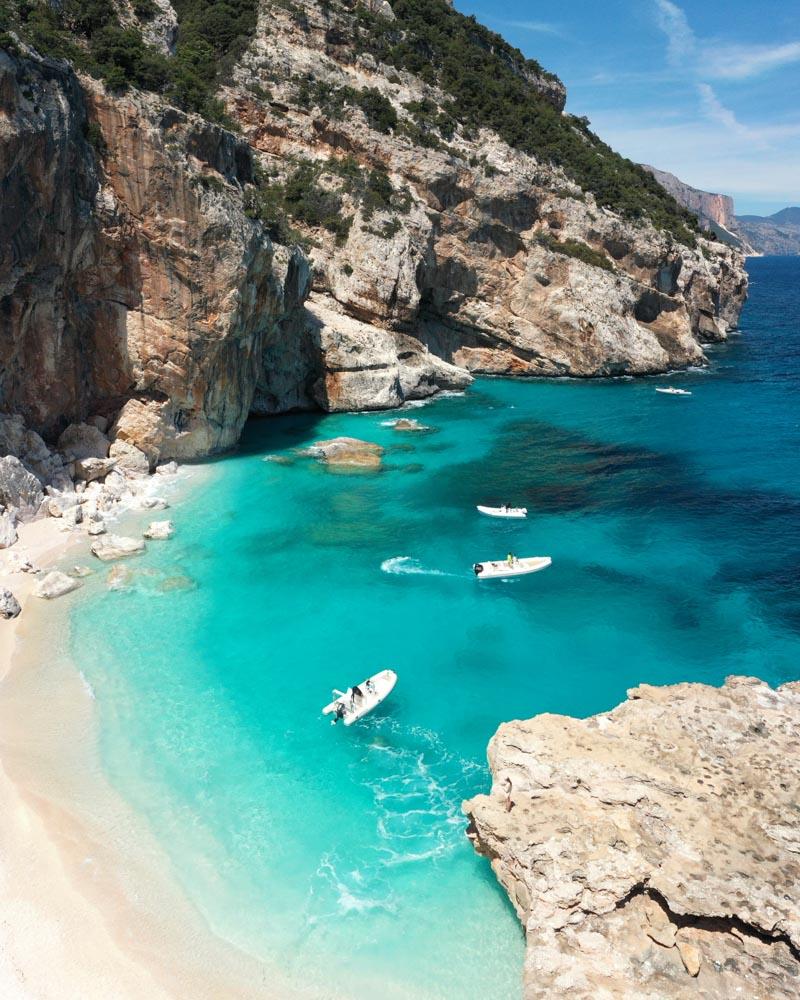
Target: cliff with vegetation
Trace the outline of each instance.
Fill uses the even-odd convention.
[[[54,442],[67,423],[96,416],[111,424],[111,436],[141,450],[150,462],[209,454],[234,444],[248,415],[299,409],[383,408],[468,384],[474,374],[591,376],[652,373],[704,361],[702,342],[723,339],[737,320],[747,281],[737,253],[698,235],[695,220],[644,170],[617,155],[592,134],[586,121],[564,113],[565,91],[559,80],[443,0],[299,0],[62,0],[0,0],[0,322],[2,329],[0,411],[21,414],[32,429]]]
[[[474,847],[488,859],[522,921],[527,939],[523,994],[527,1000],[563,995],[590,1000],[597,998],[747,997],[756,1000],[797,997],[800,955],[797,807],[800,685],[791,682],[775,690],[753,678],[731,677],[721,689],[699,684],[634,688],[620,707],[585,720],[549,715],[502,725],[488,746],[493,790],[464,804]]]

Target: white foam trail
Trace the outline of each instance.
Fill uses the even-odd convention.
[[[86,693],[92,700],[96,700],[96,696],[94,690],[92,686],[85,676],[82,671],[79,670],[79,675],[83,686]]]
[[[386,573],[394,575],[418,575],[442,577],[458,577],[458,574],[450,573],[436,569],[426,568],[415,558],[408,556],[397,556],[384,560],[381,564],[381,570]]]

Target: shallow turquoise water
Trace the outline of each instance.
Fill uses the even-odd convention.
[[[800,354],[799,259],[751,261],[752,297],[742,322],[743,335],[712,351],[712,369],[670,378],[693,392],[691,399],[654,393],[665,380],[528,383],[481,380],[466,396],[443,399],[410,413],[432,427],[430,434],[402,434],[385,425],[389,414],[288,417],[252,423],[237,454],[215,464],[201,487],[173,512],[177,536],[130,565],[138,575],[130,593],[108,593],[98,578],[73,613],[72,649],[97,696],[105,765],[117,789],[145,816],[168,851],[181,882],[218,931],[258,954],[277,959],[293,984],[311,983],[310,995],[365,1000],[382,997],[500,1000],[518,998],[523,942],[516,917],[462,832],[461,799],[488,787],[485,746],[500,721],[548,710],[581,715],[611,708],[636,682],[719,681],[732,672],[757,674],[774,684],[799,677],[800,625],[797,555],[800,538]],[[381,712],[353,729],[332,728],[318,713],[331,692],[388,665],[399,671],[398,687]],[[377,474],[334,474],[293,449],[340,433],[384,444],[386,469]],[[469,564],[508,552],[552,555],[552,569],[510,582],[475,581]],[[504,523],[478,517],[473,505],[504,501],[529,507],[526,523]],[[263,461],[266,454],[287,456],[289,464]]]

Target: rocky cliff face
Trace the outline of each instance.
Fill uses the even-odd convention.
[[[704,228],[715,226],[731,231],[735,230],[736,219],[733,199],[729,196],[700,190],[688,185],[672,174],[648,165],[643,165],[676,200],[698,216],[699,221]]]
[[[150,95],[111,97],[100,87],[53,62],[0,56],[2,111],[0,225],[6,250],[0,265],[0,313],[3,359],[0,393],[3,409],[19,413],[37,430],[53,438],[69,422],[97,413],[118,418],[117,427],[157,458],[189,457],[229,447],[237,440],[263,373],[264,355],[275,337],[290,339],[309,284],[307,263],[301,252],[275,248],[242,209],[242,191],[253,175],[249,148],[230,133],[169,108]]]
[[[772,688],[752,678],[729,678],[721,689],[698,684],[635,688],[618,709],[584,720],[548,715],[502,725],[488,747],[493,791],[464,803],[475,848],[489,859],[526,929],[525,997],[553,996],[635,998],[714,997],[787,998],[796,996],[800,964],[800,904],[796,794],[799,780],[800,684]]]
[[[67,423],[99,415],[112,421],[112,436],[145,452],[149,461],[205,455],[235,444],[247,415],[317,407],[330,410],[388,407],[447,388],[463,388],[475,373],[589,376],[653,372],[703,361],[702,341],[722,339],[736,321],[747,287],[739,256],[723,246],[702,243],[693,251],[642,222],[632,223],[601,207],[558,169],[509,147],[486,129],[477,134],[452,119],[457,110],[446,95],[407,72],[385,66],[350,44],[359,7],[343,4],[261,2],[258,31],[220,94],[239,135],[171,107],[153,93],[109,94],[102,85],[24,47],[0,55],[0,410],[22,414],[29,426],[53,442]],[[295,200],[294,232],[277,231],[254,205],[305,169],[316,201],[335,195],[335,219],[320,217]],[[174,50],[178,20],[168,0],[160,0],[144,35],[166,58]],[[511,68],[559,112],[566,96],[559,80],[522,62]],[[450,120],[448,142],[433,135],[440,120]],[[306,240],[307,253],[290,246],[298,235]]]
[[[587,376],[652,373],[703,361],[702,341],[722,339],[736,322],[747,288],[739,256],[722,246],[708,243],[693,252],[644,225],[635,225],[598,206],[559,171],[511,148],[487,131],[471,138],[458,131],[446,144],[421,145],[408,136],[417,122],[415,108],[446,108],[446,96],[412,75],[377,63],[371,55],[354,56],[347,50],[348,22],[336,9],[309,0],[296,10],[265,5],[257,37],[225,92],[228,107],[271,175],[284,177],[287,164],[307,159],[318,166],[322,183],[344,192],[344,212],[353,219],[345,240],[320,230],[313,231],[314,288],[330,315],[348,315],[373,327],[411,334],[441,358],[474,374]],[[402,213],[388,206],[365,217],[364,204],[352,199],[336,175],[344,158],[355,159],[363,171],[379,169],[408,200]],[[390,102],[400,122],[390,135],[375,130],[357,109],[333,112],[319,95],[349,91],[375,90]],[[364,406],[365,397],[344,393],[337,404],[346,408]],[[541,80],[542,91],[561,108],[564,93],[547,91],[553,83]],[[255,96],[269,92],[270,102]]]

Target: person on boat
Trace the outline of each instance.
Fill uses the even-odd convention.
[[[356,703],[356,699],[363,700],[364,695],[361,689],[358,685],[354,685],[351,689],[350,700],[351,708],[355,708]]]
[[[366,691],[370,694],[375,694],[375,687],[373,682],[371,678],[365,682]]]
[[[513,567],[516,561],[516,557],[513,553],[508,553],[507,558],[507,563],[509,567]]]

